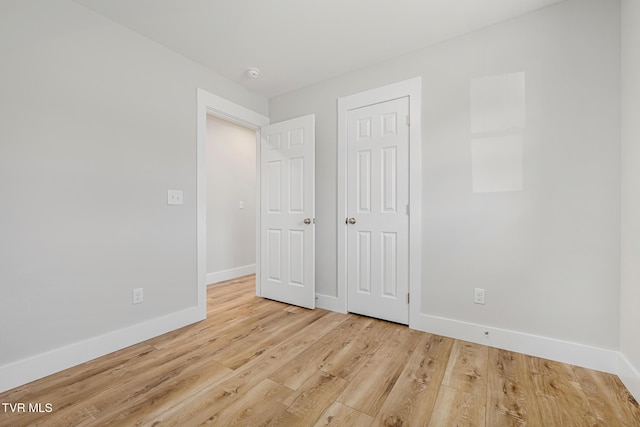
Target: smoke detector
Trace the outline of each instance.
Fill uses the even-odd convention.
[[[258,68],[254,67],[251,67],[246,70],[247,75],[251,77],[252,78],[258,78],[259,74],[260,76],[260,71]]]

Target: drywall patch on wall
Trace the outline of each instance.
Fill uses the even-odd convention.
[[[471,144],[472,187],[473,193],[501,192],[506,191],[521,191],[523,187],[523,139],[521,135],[511,135],[507,136],[472,139]]]
[[[484,193],[514,191],[521,191],[523,187],[523,154],[524,132],[526,121],[525,94],[525,72],[517,72],[470,79],[470,110],[472,189],[473,193]]]
[[[518,72],[471,79],[470,88],[471,133],[491,132],[512,129],[523,129],[526,123],[525,94],[525,72]]]

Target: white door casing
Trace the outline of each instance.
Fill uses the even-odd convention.
[[[266,126],[261,129],[260,158],[260,279],[260,292],[263,297],[308,308],[315,308],[315,225],[315,115],[309,115],[298,118]]]
[[[269,123],[269,118],[247,108],[232,102],[199,88],[197,92],[197,192],[196,196],[197,208],[196,220],[197,224],[197,275],[198,279],[197,306],[201,316],[198,320],[206,318],[207,310],[206,249],[207,245],[206,220],[207,194],[206,145],[207,133],[207,115],[210,114],[225,120],[256,130],[256,154],[259,155],[259,129]],[[259,270],[260,249],[258,244],[256,248],[256,269]],[[259,280],[256,280],[256,292],[259,296]],[[259,229],[259,215],[256,215],[256,228]],[[259,192],[256,190],[256,199],[259,207]],[[256,159],[256,168],[259,169],[259,161]]]
[[[345,220],[348,216],[348,193],[347,189],[348,161],[348,119],[350,111],[396,99],[407,98],[410,118],[409,133],[409,142],[408,177],[409,182],[408,251],[408,283],[410,296],[409,309],[409,327],[423,329],[424,317],[421,313],[422,287],[422,209],[422,146],[421,109],[422,87],[421,76],[346,96],[338,99],[337,196],[337,273],[335,293],[328,295],[318,295],[318,306],[342,312],[351,311],[350,297],[348,299],[348,267],[351,261],[348,255],[347,238],[350,225],[345,224]]]
[[[409,97],[392,100],[351,110],[347,114],[347,221],[347,267],[348,311],[405,324],[409,324],[409,259],[408,255],[409,245],[408,235],[409,227]]]

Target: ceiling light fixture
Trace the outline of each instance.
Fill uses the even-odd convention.
[[[247,74],[252,78],[258,78],[259,74],[260,76],[260,71],[258,68],[254,67],[251,67],[246,70]]]

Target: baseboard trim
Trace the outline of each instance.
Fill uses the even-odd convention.
[[[619,355],[619,366],[618,375],[621,380],[625,385],[636,401],[640,402],[640,371],[633,366],[630,361],[626,358],[624,354],[620,352]]]
[[[421,314],[414,317],[410,327],[427,332],[525,354],[557,361],[609,373],[618,374],[619,356],[619,351],[596,347],[509,330],[428,315]]]
[[[316,307],[319,308],[337,312],[342,313],[347,313],[346,309],[339,299],[337,297],[320,294],[316,294]]]
[[[640,401],[640,373],[621,352],[616,351],[508,330],[422,314],[414,317],[410,327],[414,329],[476,343],[598,370],[618,375],[635,399]],[[0,393],[72,367],[204,319],[201,312],[196,306],[179,312],[153,319],[116,331],[70,345],[0,367]],[[317,294],[316,307],[339,312],[345,312],[336,297]]]
[[[0,366],[0,393],[94,359],[199,321],[203,320],[202,311],[196,307],[188,309],[150,320],[63,347],[6,365]]]
[[[248,265],[226,270],[210,273],[207,274],[206,278],[207,284],[211,284],[220,282],[251,274],[256,274],[256,264],[252,264]]]

